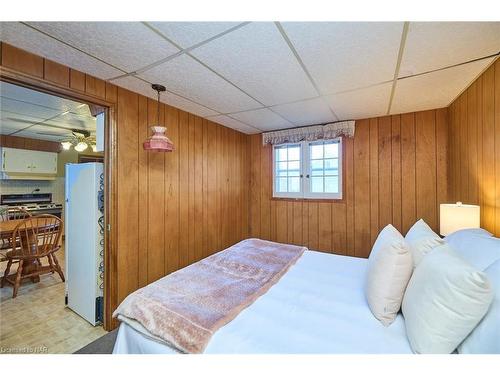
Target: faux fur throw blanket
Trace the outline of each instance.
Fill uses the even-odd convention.
[[[112,315],[136,321],[152,336],[163,340],[180,351],[188,353],[202,353],[215,331],[228,323],[279,280],[300,257],[307,248],[282,244],[256,239],[246,239],[224,250],[169,275],[129,295]]]

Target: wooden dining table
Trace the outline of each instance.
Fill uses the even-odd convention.
[[[12,238],[15,230],[19,224],[25,221],[27,219],[13,219],[15,220],[0,221],[0,240],[17,240]],[[31,217],[27,223],[27,228],[31,228],[35,226],[40,230],[48,229],[45,218],[39,220],[35,217]],[[36,259],[31,259],[26,261],[25,265],[23,267],[22,274],[29,274],[38,269],[39,265]],[[28,241],[24,236],[30,236],[34,235],[33,232],[29,232],[20,231],[20,238],[19,240],[23,243],[33,243],[33,239]],[[31,278],[32,282],[36,283],[40,281],[40,276],[35,276]]]
[[[25,220],[26,219],[16,219],[14,220],[0,221],[0,238],[3,239],[12,239],[12,237],[14,230],[19,224]]]

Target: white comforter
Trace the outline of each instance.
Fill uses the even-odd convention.
[[[365,299],[363,288],[367,263],[365,259],[334,255],[311,251],[306,251],[299,261],[269,291],[241,313],[232,321],[217,331],[206,348],[205,353],[243,354],[248,353],[412,353],[405,331],[404,320],[400,314],[389,327],[384,327],[371,313]],[[177,353],[174,349],[139,332],[126,323],[121,323],[113,353]]]

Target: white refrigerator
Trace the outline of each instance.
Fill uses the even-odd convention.
[[[104,246],[104,179],[102,163],[83,163],[81,164],[66,164],[65,187],[65,210],[64,214],[65,240],[66,288],[66,305],[93,325],[101,324],[103,313],[103,302],[104,268],[103,264]]]

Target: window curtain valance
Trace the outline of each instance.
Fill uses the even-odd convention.
[[[331,139],[339,137],[339,136],[354,137],[355,127],[355,121],[341,121],[343,122],[330,123],[323,125],[310,126],[263,133],[263,144],[275,144],[292,143],[304,141],[312,141],[320,139]]]

